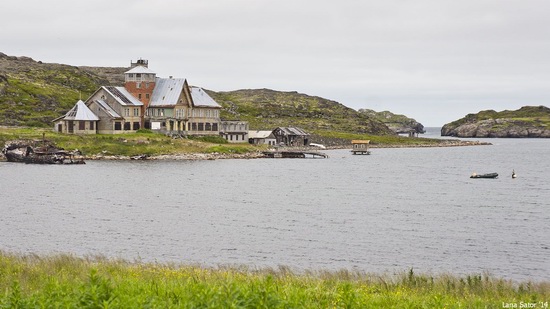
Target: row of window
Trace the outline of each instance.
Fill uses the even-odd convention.
[[[140,116],[140,108],[132,108],[133,112],[133,116],[137,116],[136,117]],[[130,115],[130,110],[132,109],[128,108],[125,108],[124,111],[124,115],[125,117],[129,117]]]
[[[218,131],[218,123],[190,123],[190,130],[193,131]]]
[[[145,96],[146,99],[150,99],[150,94],[148,93],[146,93]],[[141,100],[142,100],[142,95],[140,92],[138,95],[138,99]]]
[[[222,124],[224,131],[229,132],[227,131],[237,132],[248,131],[248,125],[246,124],[229,124],[226,123]]]
[[[79,130],[86,130],[85,123],[86,125],[86,121],[78,121],[79,125]],[[95,124],[95,122],[94,121],[90,121],[89,124],[89,130],[94,130]]]
[[[175,109],[175,118],[195,117],[218,118],[219,116],[219,110],[201,109],[181,109],[177,108],[179,109]],[[165,108],[149,108],[146,112],[146,116],[157,116],[161,117],[165,116]]]
[[[134,122],[132,123],[128,122],[124,122],[124,130],[128,131],[129,130],[139,130],[140,128],[140,122]],[[122,123],[120,122],[115,122],[114,126],[114,130],[117,131],[123,130],[122,129]]]
[[[239,141],[239,140],[243,141],[245,140],[245,136],[246,135],[242,134],[233,135],[235,134],[230,134],[226,136],[226,140],[227,139],[231,141],[236,140],[234,141]]]

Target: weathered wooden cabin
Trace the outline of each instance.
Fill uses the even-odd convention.
[[[252,144],[259,145],[264,144],[272,146],[276,145],[276,141],[275,136],[274,136],[272,131],[267,131],[263,130],[265,131],[249,131],[248,133],[249,143]]]
[[[309,136],[310,134],[299,128],[295,127],[279,127],[272,131],[278,145],[293,146],[307,146],[309,143]]]
[[[357,154],[362,155],[370,155],[369,144],[370,144],[370,140],[352,140],[352,151],[351,149],[352,154],[357,155]]]

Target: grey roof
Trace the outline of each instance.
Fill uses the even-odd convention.
[[[123,118],[113,109],[103,100],[95,100],[96,103],[110,116],[114,118]]]
[[[274,130],[275,131],[280,130],[282,134],[287,136],[289,135],[306,136],[310,135],[310,134],[299,128],[295,127],[279,127]]]
[[[149,106],[172,106],[177,104],[183,89],[185,78],[156,78],[156,82],[154,90],[150,101]]]
[[[113,96],[121,105],[126,106],[143,106],[143,103],[141,102],[127,91],[124,87],[103,86],[102,89],[103,88]]]
[[[251,138],[269,138],[271,134],[272,136],[272,131],[248,131],[248,137]],[[274,138],[273,136],[270,137]]]
[[[137,66],[124,73],[126,74],[131,74],[129,73],[136,74],[156,74],[155,72],[146,67],[142,66]]]
[[[221,106],[213,99],[202,89],[198,87],[190,87],[191,92],[191,96],[193,101],[194,106],[207,107],[214,107],[221,108]]]
[[[65,120],[90,121],[98,121],[99,119],[86,105],[82,100],[79,100],[72,109],[67,112],[63,118]]]

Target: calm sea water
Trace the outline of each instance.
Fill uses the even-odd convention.
[[[492,146],[442,148],[374,149],[371,156],[353,156],[346,150],[327,151],[329,159],[267,159],[199,161],[90,161],[84,166],[43,166],[0,162],[0,250],[24,253],[72,253],[78,255],[104,255],[109,257],[213,266],[222,264],[267,267],[287,266],[295,270],[336,270],[341,268],[370,272],[387,272],[406,271],[412,267],[418,272],[465,274],[487,272],[496,276],[517,280],[550,280],[550,139],[491,139]],[[470,179],[469,174],[474,173],[499,172],[499,179]],[[513,168],[520,177],[511,179]]]

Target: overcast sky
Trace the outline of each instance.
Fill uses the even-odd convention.
[[[334,100],[354,109],[367,108],[379,111],[387,110],[414,118],[426,126],[438,126],[484,109],[516,109],[525,105],[550,105],[550,1],[544,0],[341,0],[337,1],[265,0],[207,0],[195,1],[157,0],[116,1],[112,0],[13,0],[0,3],[0,52],[14,56],[28,56],[38,61],[78,65],[123,67],[140,58],[149,60],[149,67],[161,77],[186,77],[190,84],[217,91],[262,88],[298,92]]]

